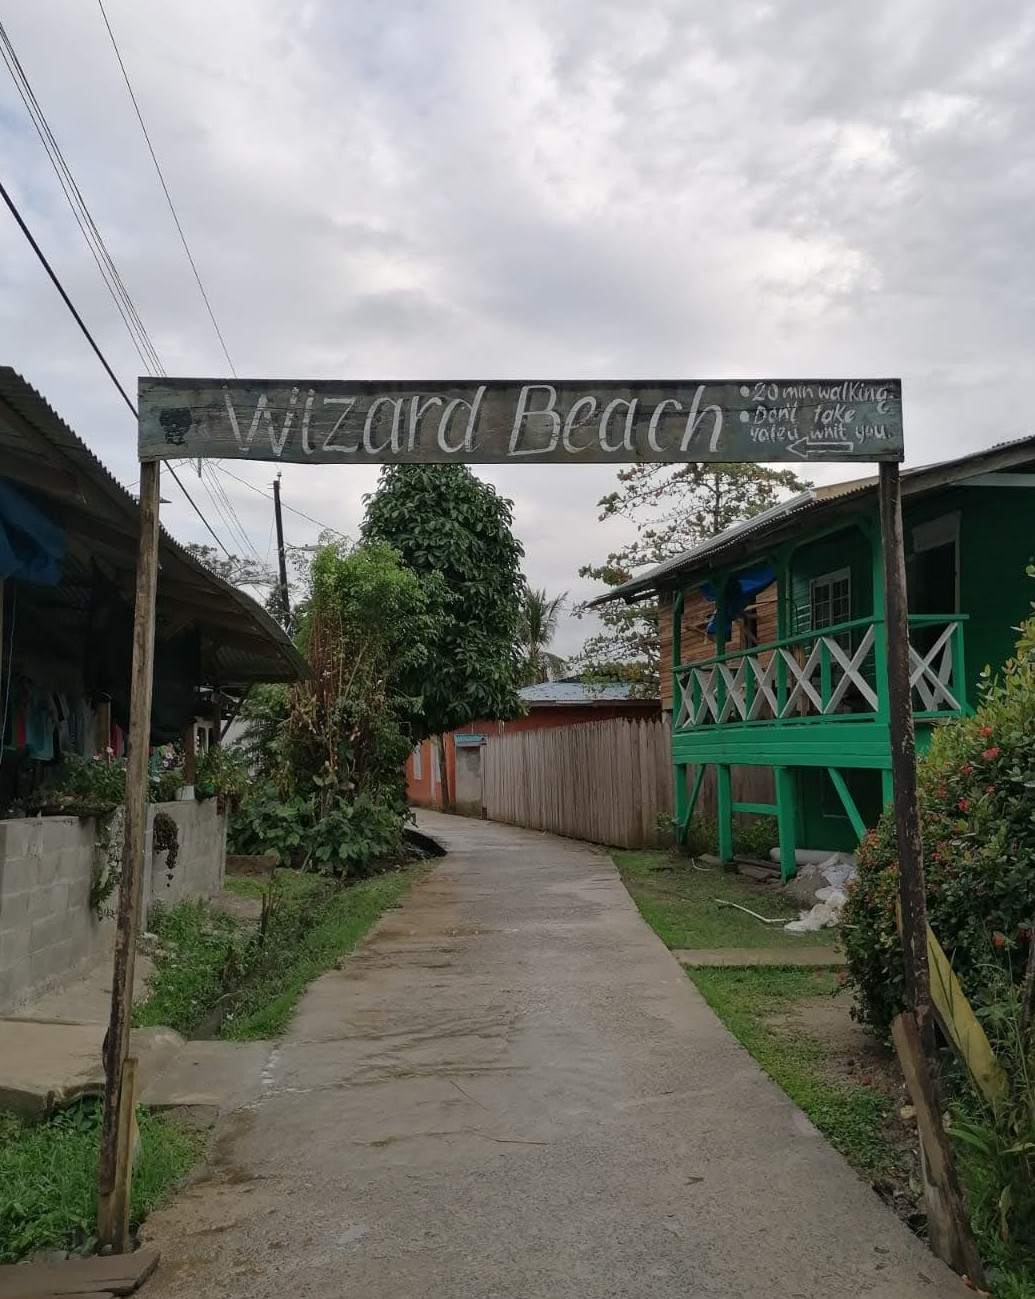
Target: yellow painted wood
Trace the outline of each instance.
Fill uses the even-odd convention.
[[[994,1105],[1006,1099],[1009,1089],[1008,1077],[996,1058],[986,1035],[968,1001],[945,953],[928,924],[927,941],[932,1001],[940,1023],[978,1088],[989,1104]]]

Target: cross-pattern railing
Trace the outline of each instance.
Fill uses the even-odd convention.
[[[876,717],[887,710],[883,706],[885,690],[877,665],[884,662],[884,621],[870,618],[856,620],[790,637],[765,645],[721,655],[700,663],[683,665],[675,670],[676,730],[687,730],[707,726]],[[963,664],[963,616],[922,615],[910,617],[910,674],[915,714],[923,718],[960,714],[966,706]]]

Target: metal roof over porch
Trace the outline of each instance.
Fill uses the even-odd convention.
[[[876,475],[833,484],[814,487],[787,500],[662,563],[588,602],[588,607],[596,607],[617,599],[633,602],[648,597],[653,591],[701,578],[720,565],[725,568],[758,556],[760,551],[776,545],[813,526],[819,526],[837,515],[850,519],[854,511],[875,508],[877,489]],[[949,461],[902,471],[902,494],[906,499],[987,474],[1035,467],[1035,437],[1026,437]]]
[[[57,633],[84,620],[89,606],[91,573],[96,566],[132,607],[139,524],[137,499],[123,487],[37,391],[10,367],[0,367],[0,477],[11,482],[68,534],[68,546],[59,585],[35,588],[36,604],[44,600],[53,611]],[[160,538],[157,616],[157,639],[165,640],[190,627],[200,632],[204,684],[237,690],[258,682],[290,682],[306,675],[307,666],[284,631],[251,597],[210,571],[163,530]]]

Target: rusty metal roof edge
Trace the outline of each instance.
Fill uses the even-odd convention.
[[[0,400],[6,401],[44,437],[72,460],[75,467],[89,474],[97,485],[119,506],[135,515],[138,507],[138,499],[115,478],[113,474],[40,393],[20,374],[10,366],[0,366]],[[161,544],[173,552],[176,558],[194,570],[201,579],[232,599],[270,638],[283,661],[301,678],[309,674],[308,665],[282,627],[251,597],[209,569],[169,534],[163,525],[161,532]]]
[[[779,523],[833,502],[862,497],[876,490],[877,476],[867,477],[812,488],[791,498],[656,566],[640,576],[633,578],[588,602],[586,607],[595,608],[620,598],[630,603],[667,584],[668,580],[697,567],[703,560],[716,557],[743,541],[763,538]],[[912,495],[945,486],[982,472],[989,461],[1011,459],[1014,452],[1020,459],[1035,457],[1035,436],[1027,436],[997,444],[955,459],[903,470],[903,495]]]

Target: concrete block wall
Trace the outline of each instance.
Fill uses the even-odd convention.
[[[222,888],[225,870],[226,846],[226,818],[218,812],[216,799],[208,799],[201,802],[190,801],[153,805],[149,812],[143,892],[142,915],[145,921],[152,902],[157,901],[165,905],[173,905],[186,899],[209,896]],[[179,849],[177,863],[170,881],[166,868],[166,853],[154,854],[152,843],[154,814],[159,810],[170,815],[177,824],[179,835]]]
[[[96,822],[69,817],[47,817],[0,821],[0,1014],[8,1013],[31,998],[66,983],[113,949],[114,921],[98,919],[88,904],[96,843]],[[214,800],[161,805],[176,820],[180,834],[180,851],[171,886],[166,888],[165,853],[152,854],[150,829],[156,807],[150,810],[143,886],[143,917],[155,897],[171,904],[188,897],[208,896],[222,886],[225,864],[225,818],[219,814]]]

